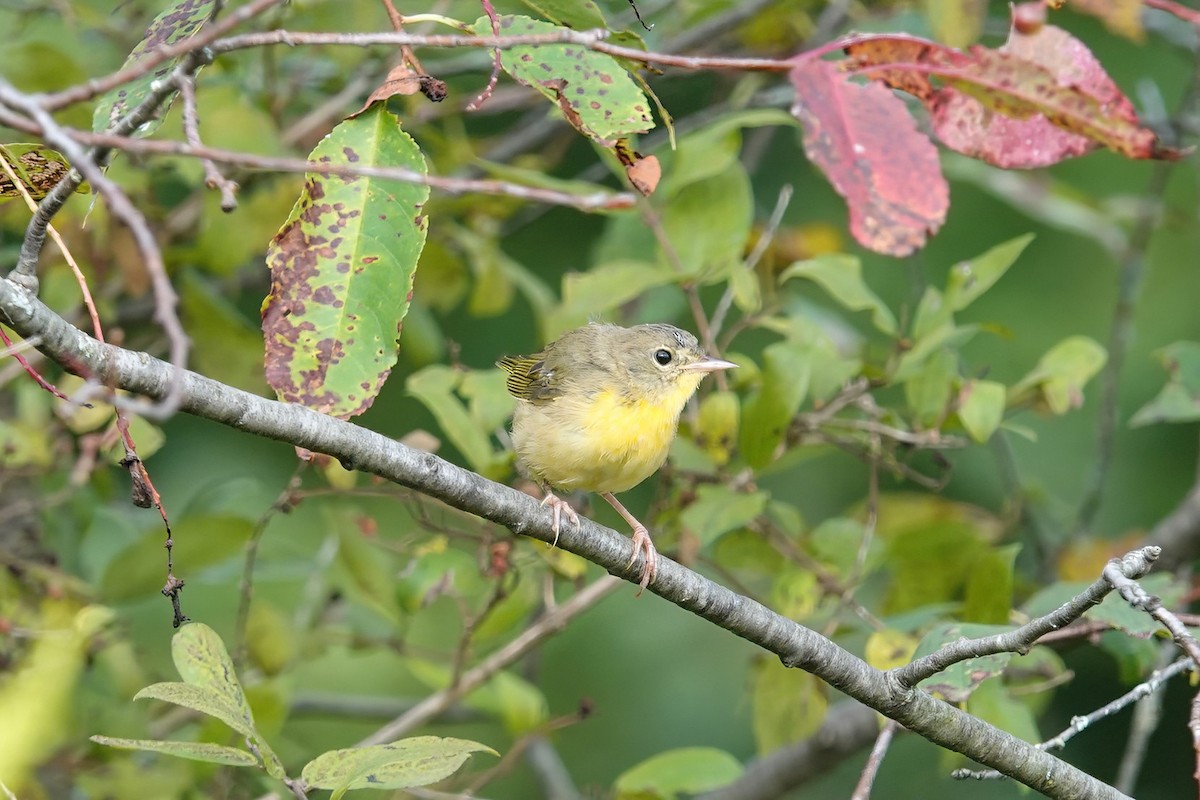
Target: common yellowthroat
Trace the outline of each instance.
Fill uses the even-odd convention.
[[[646,528],[613,496],[639,484],[664,464],[683,407],[706,374],[737,365],[707,356],[693,335],[668,324],[649,324],[630,327],[593,323],[567,332],[536,355],[504,357],[496,363],[507,375],[507,390],[518,400],[512,423],[512,442],[522,468],[545,492],[543,504],[552,507],[555,542],[564,516],[579,529],[579,517],[572,507],[554,493],[554,489],[596,491],[633,527],[632,566],[640,552],[644,557],[640,586],[643,590],[657,573],[657,553]]]

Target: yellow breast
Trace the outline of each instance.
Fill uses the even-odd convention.
[[[683,405],[694,392],[702,375],[685,375],[674,385],[652,395],[631,398],[618,391],[606,389],[588,396],[562,396],[549,403],[536,404],[520,400],[513,421],[513,444],[518,455],[533,479],[563,489],[579,489],[596,492],[621,492],[633,487],[655,472],[665,461]]]

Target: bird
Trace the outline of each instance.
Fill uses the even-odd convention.
[[[563,517],[580,530],[581,524],[574,507],[554,493],[581,490],[600,494],[632,528],[633,551],[628,567],[643,555],[639,595],[657,575],[657,552],[646,527],[614,496],[639,484],[663,466],[683,408],[707,374],[736,367],[734,363],[707,355],[694,335],[669,324],[645,324],[629,327],[593,322],[566,332],[535,355],[505,356],[495,363],[506,375],[506,388],[517,400],[511,427],[511,439],[520,470],[544,491],[543,505],[552,509],[552,529],[557,543]]]

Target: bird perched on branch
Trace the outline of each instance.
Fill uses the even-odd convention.
[[[613,496],[639,484],[664,464],[683,407],[706,374],[737,365],[707,356],[693,335],[667,324],[647,324],[629,328],[593,323],[567,332],[536,355],[504,357],[496,363],[507,375],[507,390],[518,400],[512,423],[512,440],[522,470],[545,491],[543,505],[551,506],[556,543],[563,516],[580,528],[578,513],[553,490],[581,490],[599,493],[633,528],[632,566],[640,553],[644,558],[640,586],[643,590],[657,573],[657,553],[646,528]]]

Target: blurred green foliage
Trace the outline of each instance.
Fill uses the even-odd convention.
[[[804,160],[786,98],[760,74],[700,72],[644,76],[673,119],[674,150],[662,125],[635,145],[662,161],[662,183],[637,209],[593,215],[497,195],[433,193],[422,209],[429,223],[406,316],[407,274],[371,287],[363,302],[404,318],[398,365],[361,423],[499,480],[515,479],[504,427],[512,402],[492,364],[500,354],[527,352],[592,317],[621,322],[667,321],[696,330],[740,366],[723,386],[710,379],[686,415],[668,467],[626,499],[666,552],[817,630],[883,669],[959,636],[1002,629],[1055,607],[1173,508],[1193,482],[1197,383],[1194,253],[1200,248],[1195,163],[1173,165],[1160,197],[1146,194],[1160,165],[1097,154],[1038,173],[1002,173],[945,156],[953,199],[947,224],[921,253],[901,263],[855,248],[845,231],[845,207]],[[240,708],[292,777],[321,753],[347,748],[521,635],[532,620],[598,574],[597,568],[376,480],[321,462],[297,469],[293,451],[181,416],[133,431],[171,520],[185,613],[210,627],[238,658]],[[50,398],[5,361],[0,396],[0,507],[10,524],[0,544],[0,624],[31,635],[0,637],[0,719],[20,721],[0,732],[0,777],[24,796],[75,796],[249,797],[280,786],[255,772],[167,758],[137,760],[87,741],[92,734],[184,742],[193,756],[240,744],[216,721],[130,700],[141,687],[174,678],[160,518],[130,505],[109,407],[85,411]],[[677,609],[622,589],[420,731],[507,754],[546,734],[585,793],[634,798],[698,793],[733,779],[753,757],[812,734],[837,693]],[[301,191],[301,176],[227,169],[241,185],[238,209],[223,215],[195,159],[119,156],[109,172],[155,226],[193,343],[192,368],[242,389],[266,394],[259,310],[271,287],[265,252]],[[434,106],[418,94],[388,101],[435,175],[485,175],[580,194],[623,187],[620,168],[607,148],[562,125],[535,139],[557,112],[540,94],[505,81],[475,115],[460,109],[485,86],[492,59],[485,50],[420,50],[425,71],[448,82],[451,100]],[[197,78],[201,133],[207,145],[302,158],[381,81],[394,57],[385,47],[252,48],[222,55]],[[1115,627],[1098,640],[1037,647],[1027,658],[967,662],[931,680],[930,688],[1005,730],[1044,739],[1145,676],[1160,656],[1152,624],[1111,597],[1090,616]],[[56,91],[118,68],[162,7],[151,2],[11,4],[0,9],[0,73],[24,92]],[[162,356],[147,279],[127,231],[81,194],[54,220],[86,274],[110,339]],[[1066,10],[1051,18],[1083,39],[1127,92],[1136,85],[1174,111],[1191,70],[1185,25],[1158,14],[1146,45]],[[731,1],[638,5],[655,29],[641,31],[625,1],[566,4],[497,2],[499,12],[634,31],[654,51],[739,5]],[[1004,8],[940,1],[917,11],[882,2],[854,9],[840,27],[908,32],[962,42],[1005,27]],[[824,5],[786,0],[712,37],[737,55],[792,55],[815,29]],[[1116,395],[1115,448],[1095,518],[1079,523],[1080,502],[1094,486],[1100,402],[1118,291],[1136,285]],[[874,791],[875,798],[961,797],[944,753],[923,742],[897,741]],[[297,31],[387,30],[382,6],[309,1],[273,9],[262,24]],[[1190,790],[1186,735],[1151,753],[1137,796],[1166,798]],[[66,261],[48,247],[40,267],[43,300],[86,328]],[[1125,723],[1111,722],[1103,741],[1064,756],[1107,781],[1120,754]],[[484,796],[525,799],[541,792],[532,769],[515,760],[488,776]],[[0,205],[0,257],[14,263],[29,214],[13,201]],[[802,790],[804,797],[846,797],[862,758]],[[1130,242],[1142,203],[1164,207],[1144,247]],[[57,115],[62,123],[89,128],[94,106],[82,102]],[[448,788],[463,789],[492,765],[477,755]],[[452,0],[437,13],[472,22],[479,5]],[[1017,787],[972,784],[972,797],[1017,797]],[[767,225],[782,186],[795,190],[779,226]],[[181,138],[178,102],[154,135]],[[25,517],[37,532],[32,551],[15,545]],[[1166,601],[1182,601],[1180,585],[1148,582]],[[1168,707],[1164,726],[1181,729],[1185,712]],[[251,592],[245,583],[247,551],[254,554]],[[69,394],[79,384],[46,370]]]

